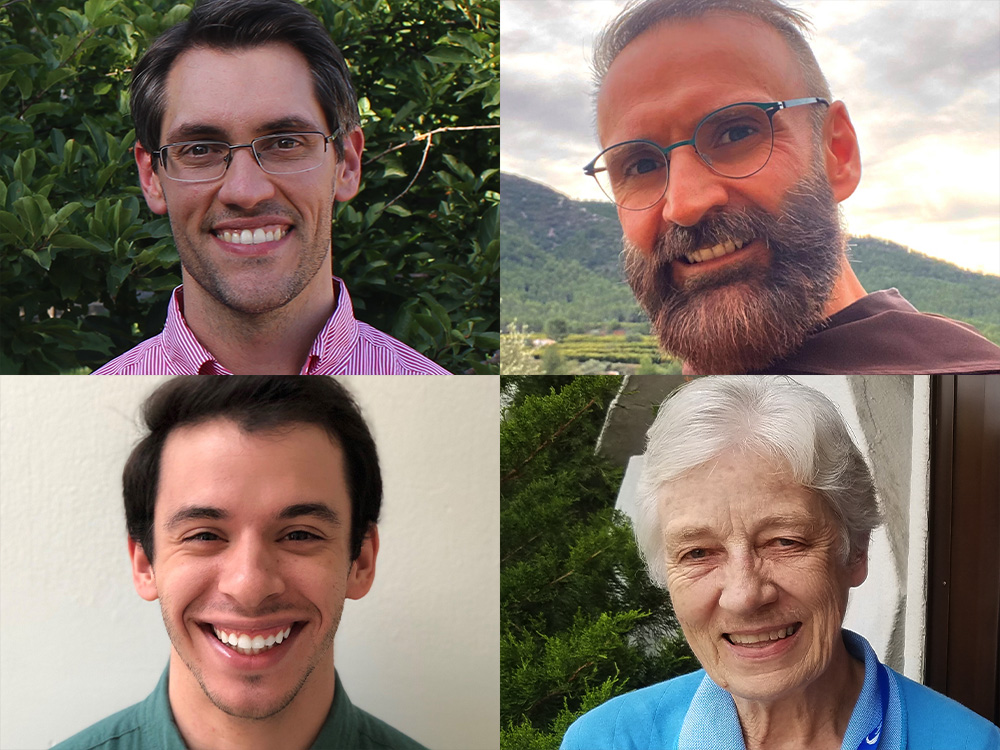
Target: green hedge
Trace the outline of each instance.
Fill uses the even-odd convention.
[[[0,373],[87,372],[161,330],[171,289],[180,282],[179,261],[166,218],[153,215],[144,205],[134,166],[127,89],[131,67],[155,36],[188,14],[191,3],[86,0],[78,10],[39,0],[13,0],[0,6]],[[338,205],[333,225],[334,272],[347,280],[359,318],[400,338],[451,371],[498,372],[494,354],[499,347],[499,130],[499,0],[306,0],[347,56],[359,95],[367,146],[361,192],[352,202]]]

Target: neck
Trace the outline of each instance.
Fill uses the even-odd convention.
[[[295,375],[300,373],[315,338],[326,324],[337,304],[331,273],[321,270],[299,295],[279,309],[264,313],[250,314],[240,312],[220,303],[184,271],[183,312],[185,321],[198,340],[224,368],[235,374]]]
[[[232,716],[219,709],[208,697],[192,673],[173,649],[170,662],[168,692],[171,711],[185,745],[191,750],[272,750],[277,747],[293,750],[305,750],[311,746],[320,732],[332,706],[335,689],[335,675],[331,649],[330,657],[315,668],[289,704],[279,712],[265,719],[245,719]]]
[[[828,318],[863,297],[867,294],[853,270],[845,253],[841,258],[841,265],[840,272],[830,296],[823,310],[824,317]]]
[[[808,685],[776,700],[764,703],[734,696],[747,750],[776,750],[810,748],[817,750],[839,750],[864,681],[864,664],[850,656],[842,640],[838,640],[838,647],[827,671]]]

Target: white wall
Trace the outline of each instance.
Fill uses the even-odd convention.
[[[156,603],[143,602],[132,588],[119,480],[124,460],[140,435],[136,414],[139,404],[164,377],[47,377],[7,376],[0,381],[0,748],[46,748],[111,713],[143,699],[155,685],[169,657],[169,644]],[[373,429],[382,462],[385,489],[376,584],[365,599],[346,602],[334,659],[352,701],[432,748],[466,750],[499,746],[499,405],[497,377],[340,377],[355,395]]]
[[[874,532],[869,552],[869,576],[863,585],[851,591],[844,626],[865,636],[883,661],[916,681],[922,681],[926,599],[928,490],[930,423],[930,389],[928,376],[837,376],[799,376],[792,378],[825,394],[838,406],[860,450],[868,456],[886,516],[886,523]],[[636,485],[643,461],[640,456],[630,459],[615,506],[630,516],[634,513]]]

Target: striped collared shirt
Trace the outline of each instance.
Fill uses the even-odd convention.
[[[307,375],[394,374],[450,374],[446,370],[399,341],[365,323],[356,320],[347,288],[342,280],[332,277],[338,288],[336,309],[314,341],[299,374]],[[94,374],[126,375],[199,374],[227,375],[231,374],[198,340],[185,321],[182,312],[182,285],[173,291],[163,331],[99,368]]]

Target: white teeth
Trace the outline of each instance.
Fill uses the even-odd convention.
[[[252,245],[279,240],[288,232],[284,227],[271,227],[269,228],[259,227],[253,230],[247,229],[234,231],[226,230],[219,231],[219,235],[226,242],[235,244]]]
[[[742,247],[747,242],[744,240],[727,240],[726,242],[718,244],[708,248],[702,248],[686,255],[685,258],[692,264],[701,262],[729,254]]]
[[[292,628],[290,626],[284,630],[266,637],[258,635],[251,638],[248,634],[227,633],[223,630],[213,627],[214,632],[220,641],[242,654],[257,654],[274,646],[280,644],[289,637]]]

